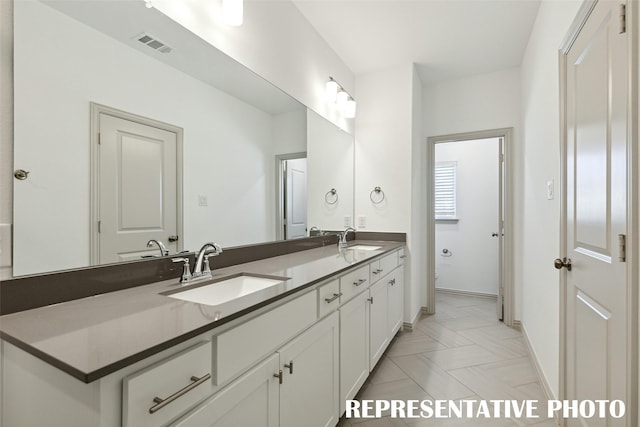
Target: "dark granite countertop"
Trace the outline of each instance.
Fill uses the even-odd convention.
[[[82,381],[89,383],[143,359],[309,287],[353,267],[370,261],[403,246],[403,242],[351,240],[349,247],[359,244],[381,246],[376,250],[338,250],[335,245],[322,247],[215,270],[215,258],[211,258],[213,271],[213,281],[239,273],[248,273],[291,278],[281,284],[216,306],[211,306],[179,300],[161,294],[184,287],[201,286],[211,281],[182,285],[173,279],[6,315],[0,317],[0,336],[8,341]]]

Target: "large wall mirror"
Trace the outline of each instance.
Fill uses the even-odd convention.
[[[158,11],[144,7],[144,2],[103,0],[87,1],[50,1],[22,0],[14,2],[14,166],[29,172],[27,179],[14,181],[14,215],[13,272],[17,276],[141,258],[157,255],[157,248],[146,248],[147,235],[119,230],[136,238],[139,246],[115,258],[96,259],[93,242],[100,226],[94,220],[101,204],[96,195],[96,157],[93,142],[99,119],[99,110],[121,112],[126,118],[146,120],[178,129],[176,186],[178,216],[181,224],[176,242],[169,242],[169,235],[160,237],[172,255],[181,250],[197,250],[205,241],[216,241],[226,248],[289,238],[281,232],[283,194],[279,161],[307,156],[304,172],[296,181],[296,194],[307,199],[304,233],[299,225],[296,236],[301,236],[313,225],[323,229],[340,229],[345,217],[353,214],[353,138]],[[136,221],[144,212],[154,217],[169,196],[157,191],[158,181],[148,177],[166,172],[167,151],[158,150],[155,136],[134,137],[138,131],[116,128],[121,144],[112,156],[119,162],[112,181],[123,205],[112,215],[136,229]],[[325,194],[333,187],[339,191],[340,202],[334,205],[325,204]],[[135,141],[144,141],[131,151],[123,141]],[[123,199],[138,203],[142,208],[128,209]],[[102,165],[102,174],[111,167]]]

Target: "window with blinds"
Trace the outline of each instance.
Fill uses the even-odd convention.
[[[435,167],[435,219],[456,219],[456,174],[457,162],[436,162]]]

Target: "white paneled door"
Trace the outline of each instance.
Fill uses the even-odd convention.
[[[99,116],[98,195],[98,264],[140,259],[144,255],[159,255],[158,247],[148,248],[146,244],[151,239],[161,240],[170,252],[175,254],[178,250],[179,229],[178,196],[179,191],[178,138],[176,133],[101,112]]]
[[[304,237],[307,235],[307,158],[299,158],[297,159],[291,159],[286,161],[286,225],[286,239],[290,239]]]
[[[627,232],[627,122],[628,82],[627,35],[620,26],[620,6],[618,2],[600,0],[595,7],[566,55],[566,121],[567,152],[566,233],[567,259],[556,261],[556,268],[564,268],[566,276],[566,322],[565,399],[590,400],[622,400],[630,404],[630,363],[632,359],[630,318],[627,269],[621,244]],[[630,426],[628,418],[609,418],[605,420],[597,418],[568,418],[568,426]]]

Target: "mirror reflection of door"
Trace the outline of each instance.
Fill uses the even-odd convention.
[[[99,135],[94,167],[97,171],[97,183],[93,199],[97,204],[97,226],[94,235],[94,261],[101,264],[139,259],[150,256],[162,256],[159,246],[147,247],[147,242],[153,239],[163,242],[169,252],[175,254],[181,249],[180,234],[180,202],[181,182],[179,162],[179,129],[169,129],[164,125],[160,128],[146,120],[139,120],[125,114],[118,117],[112,112],[102,112],[98,114]]]
[[[307,160],[305,152],[300,154],[282,155],[277,156],[279,165],[278,194],[278,209],[279,213],[278,226],[279,239],[293,239],[307,236]]]

